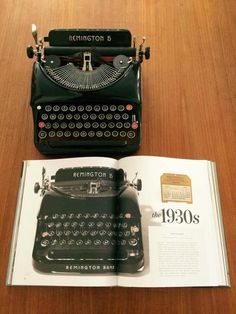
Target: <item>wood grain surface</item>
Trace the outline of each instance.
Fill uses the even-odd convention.
[[[0,313],[24,313],[28,314],[41,313],[121,314],[128,313],[142,314],[165,313],[187,313],[236,313],[236,307],[236,159],[236,0],[230,0],[59,0],[44,0],[38,1],[20,0],[1,0],[0,7],[0,164],[1,168],[0,191],[0,240],[1,248],[0,279]],[[31,108],[29,107],[32,61],[26,57],[26,46],[32,44],[31,23],[37,24],[41,36],[46,36],[51,28],[128,28],[141,43],[142,36],[147,36],[146,44],[151,46],[151,59],[142,64],[143,117],[142,124],[142,145],[137,154],[199,159],[208,159],[216,161],[217,166],[231,277],[232,288],[163,288],[159,289],[121,288],[7,287],[5,281],[22,159],[45,159],[33,145],[33,125]]]

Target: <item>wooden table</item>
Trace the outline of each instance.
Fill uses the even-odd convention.
[[[236,263],[236,134],[236,31],[235,27],[236,7],[235,0],[110,0],[28,1],[1,0],[0,9],[0,111],[0,148],[1,182],[0,195],[1,265],[0,312],[5,313],[91,313],[121,313],[166,313],[236,313],[235,267]],[[32,113],[29,105],[32,61],[26,57],[26,46],[32,44],[31,27],[32,22],[38,26],[40,34],[45,37],[51,28],[128,28],[141,43],[142,36],[147,36],[146,44],[151,46],[151,59],[142,65],[143,115],[142,145],[137,154],[213,160],[217,163],[220,190],[231,277],[232,288],[187,288],[157,289],[118,288],[6,287],[5,280],[21,166],[22,159],[45,159],[34,147]]]

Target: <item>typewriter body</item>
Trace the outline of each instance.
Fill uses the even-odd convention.
[[[141,216],[137,196],[137,190],[141,190],[141,180],[136,180],[136,183],[127,181],[123,170],[103,167],[82,167],[78,168],[71,168],[59,169],[51,181],[45,177],[45,171],[43,171],[42,187],[36,182],[35,193],[41,189],[42,200],[37,219],[37,227],[33,252],[33,262],[35,269],[42,272],[61,273],[102,273],[111,272],[134,273],[142,270],[144,266],[144,258],[141,227]]]
[[[33,66],[32,79],[31,102],[34,124],[34,142],[39,151],[45,154],[56,154],[131,153],[138,149],[140,144],[141,124],[141,77],[140,66],[144,58],[148,59],[150,55],[150,48],[143,48],[144,38],[142,43],[137,48],[135,41],[128,30],[120,29],[55,29],[50,31],[48,36],[43,39],[38,39],[36,27],[32,25],[32,31],[36,46],[35,50],[32,46],[27,46],[27,54],[29,58],[37,57]]]

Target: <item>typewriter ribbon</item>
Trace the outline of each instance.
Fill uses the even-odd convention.
[[[132,153],[138,149],[141,139],[141,64],[144,58],[149,60],[150,54],[150,47],[144,48],[145,37],[137,48],[134,37],[132,45],[131,33],[126,29],[58,29],[50,31],[48,37],[38,39],[36,26],[32,24],[32,33],[36,44],[35,49],[31,46],[27,46],[27,54],[29,58],[37,57],[33,67],[32,78],[31,101],[34,124],[34,141],[38,150],[45,154],[71,154],[76,153],[80,154],[109,153]],[[48,46],[44,46],[44,42],[49,42]]]

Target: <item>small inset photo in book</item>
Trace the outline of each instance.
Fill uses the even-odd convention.
[[[192,191],[191,180],[187,175],[179,174],[168,173],[164,173],[161,177],[161,194],[162,202],[184,202],[190,204],[194,203],[193,202],[192,197]]]

